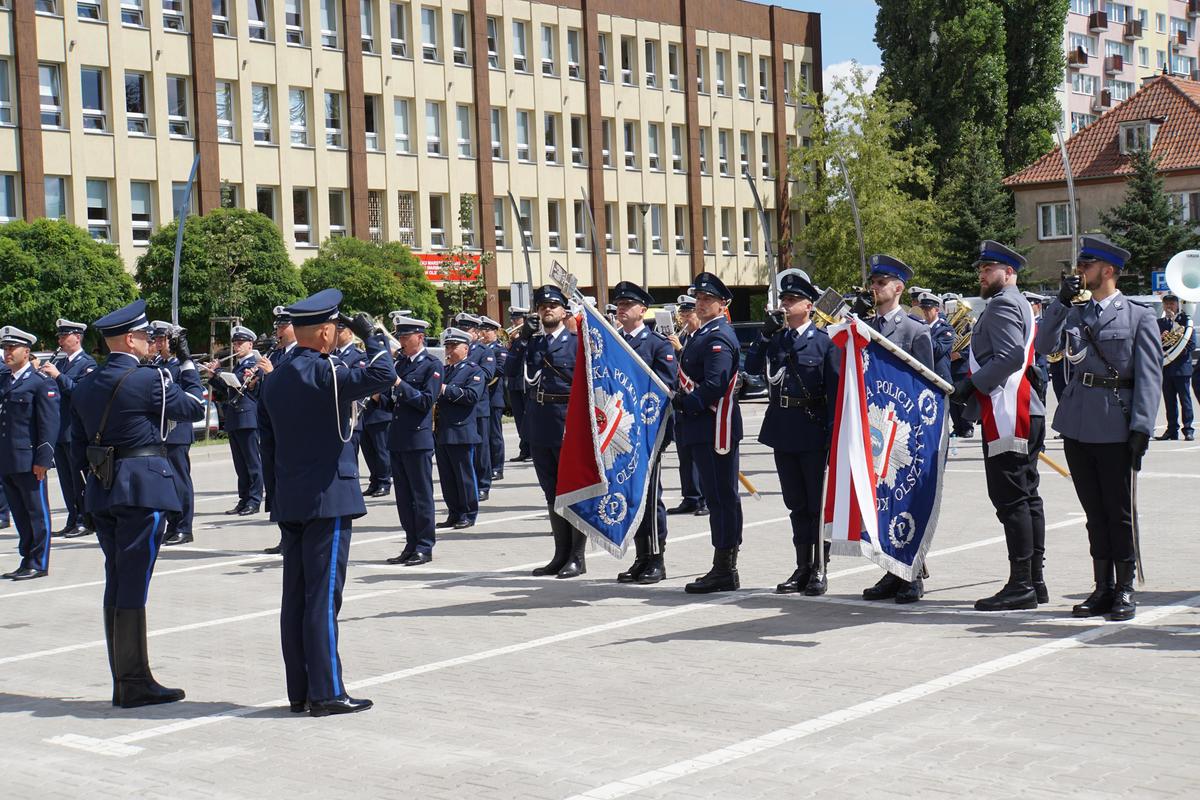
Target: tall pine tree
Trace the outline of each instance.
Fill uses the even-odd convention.
[[[1054,146],[1053,132],[1061,117],[1061,109],[1056,94],[1063,81],[1064,59],[1062,48],[1064,22],[1067,16],[1069,0],[1002,0],[1006,37],[1005,41],[1007,98],[1006,126],[1002,144],[1004,174],[1012,174],[1026,167]]]

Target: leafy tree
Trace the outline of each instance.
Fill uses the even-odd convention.
[[[1179,208],[1164,190],[1163,181],[1157,171],[1158,163],[1147,147],[1130,156],[1134,172],[1127,184],[1126,196],[1121,204],[1101,214],[1101,228],[1117,244],[1130,252],[1131,256],[1122,276],[1136,280],[1138,294],[1149,290],[1151,272],[1162,269],[1171,257],[1181,251],[1200,247],[1200,237],[1186,224],[1179,222]]]
[[[137,288],[114,246],[94,241],[84,230],[66,221],[41,218],[32,222],[14,221],[0,227],[0,308],[3,314],[0,324],[11,324],[38,336],[40,346],[53,349],[55,343],[56,319],[61,317],[90,324],[94,320],[136,298]],[[90,349],[99,339],[89,327],[85,346]]]
[[[241,316],[246,326],[261,333],[271,329],[274,306],[292,302],[304,294],[299,273],[291,263],[278,228],[265,215],[242,209],[217,209],[202,216],[191,215],[186,219],[180,265],[180,324],[199,335],[208,334],[211,318],[217,316]],[[152,235],[149,248],[138,260],[135,274],[152,313],[167,320],[171,307],[172,273],[177,222],[173,220]]]
[[[1001,0],[1004,15],[1007,98],[1006,125],[1001,147],[1005,174],[1012,174],[1027,166],[1053,147],[1053,131],[1061,118],[1061,109],[1055,93],[1062,87],[1064,64],[1062,48],[1064,22],[1067,17],[1069,0]]]
[[[440,307],[435,289],[426,276],[422,265],[406,246],[398,242],[381,243],[346,237],[328,239],[321,247],[317,256],[309,259],[301,266],[300,277],[307,292],[311,293],[326,288],[336,288],[343,292],[345,309],[365,312],[374,317],[385,317],[391,310],[410,309],[417,317],[431,321],[431,333],[439,330]]]
[[[865,73],[857,64],[850,75],[837,81],[831,91],[844,96],[844,102],[823,109],[811,91],[804,101],[811,126],[811,146],[795,150],[789,156],[789,175],[802,186],[793,196],[793,206],[807,220],[796,234],[796,252],[811,266],[810,274],[819,284],[843,290],[861,284],[859,249],[849,199],[837,156],[844,158],[859,209],[867,253],[889,253],[915,268],[917,282],[936,264],[941,246],[942,211],[935,202],[927,198],[933,186],[928,158],[933,146],[926,140],[900,145],[901,125],[912,113],[911,103],[891,100],[885,83],[881,91],[869,92]],[[907,191],[913,185],[920,194],[915,198]]]
[[[475,254],[466,252],[462,247],[456,246],[447,251],[444,255],[438,269],[439,277],[443,283],[443,292],[447,306],[447,313],[451,316],[463,311],[474,313],[482,308],[487,299],[487,291],[484,278],[484,269],[494,258],[494,254],[490,252]]]

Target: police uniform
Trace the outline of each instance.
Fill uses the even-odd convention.
[[[336,355],[342,363],[352,370],[363,366],[366,362],[366,355],[364,351],[355,345],[352,339],[340,347],[336,343],[331,351],[331,355]],[[354,448],[356,463],[362,448],[364,430],[365,406],[371,399],[356,401],[354,408],[351,443]],[[374,494],[375,483],[372,478],[367,489],[362,492],[364,496],[370,496]],[[345,328],[345,320],[339,319],[337,326],[339,333]],[[368,466],[372,463],[368,460]]]
[[[668,515],[689,513],[698,516],[708,516],[707,503],[701,490],[699,477],[696,466],[692,460],[690,450],[681,446],[676,438],[676,448],[682,500],[679,505],[667,510]],[[680,295],[677,300],[679,310],[695,310],[695,298],[689,295]],[[692,333],[681,333],[678,338],[680,343],[679,354],[692,337]]]
[[[75,459],[89,463],[85,492],[85,508],[92,516],[105,561],[104,612],[107,644],[114,683],[113,704],[127,708],[182,700],[185,692],[160,686],[149,671],[146,635],[146,609],[149,586],[169,513],[181,511],[175,475],[165,447],[168,421],[188,425],[205,417],[203,391],[184,338],[177,343],[181,362],[179,383],[175,382],[167,369],[142,363],[136,354],[112,351],[104,365],[78,381],[72,399],[72,444]],[[93,326],[113,345],[126,334],[148,335],[149,329],[144,300],[138,300],[96,321]]]
[[[387,559],[389,563],[413,566],[431,562],[435,539],[435,513],[432,469],[435,447],[433,424],[433,407],[440,395],[445,369],[443,363],[423,348],[411,357],[399,352],[396,356],[397,384],[380,395],[380,407],[393,415],[388,431],[388,448],[393,471],[397,512],[406,536],[406,544],[399,556]],[[394,335],[423,334],[429,326],[428,322],[401,316],[393,316]]]
[[[1035,349],[1034,362],[1034,367],[1040,377],[1040,383],[1034,386],[1044,406],[1046,401],[1051,379],[1050,374],[1050,364],[1046,355],[1037,353]],[[1035,329],[1041,324],[1042,312],[1049,298],[1033,292],[1026,291],[1022,293],[1025,298],[1029,303],[1033,312]],[[1036,304],[1037,310],[1032,309]]]
[[[975,602],[976,611],[1003,611],[1035,608],[1049,599],[1042,574],[1045,548],[1045,516],[1039,490],[1038,458],[1045,436],[1045,406],[1036,388],[1042,382],[1034,362],[1034,340],[1037,327],[1030,304],[1014,284],[1008,284],[990,297],[974,325],[968,356],[969,374],[956,383],[951,402],[965,403],[965,419],[981,423],[987,492],[1005,532],[1010,570],[1007,583],[996,595]],[[990,265],[1019,274],[1026,264],[1025,257],[996,241],[984,240],[974,267]]]
[[[679,386],[672,402],[676,411],[675,434],[682,449],[687,449],[698,470],[702,491],[710,507],[709,523],[714,554],[712,569],[704,576],[684,586],[688,593],[705,593],[738,589],[737,555],[742,539],[742,510],[739,495],[739,445],[742,435],[742,422],[736,394],[736,384],[740,355],[739,342],[729,322],[721,315],[702,323],[681,352]],[[702,272],[694,279],[691,289],[695,294],[706,293],[728,304],[733,295],[715,274]]]
[[[170,422],[165,442],[167,453],[177,484],[181,507],[180,512],[168,515],[167,535],[162,544],[170,546],[194,542],[193,526],[194,510],[194,489],[190,468],[190,448],[194,440],[194,430],[192,424]],[[164,359],[159,358],[155,365],[166,368],[177,384],[181,378],[181,364],[177,356]],[[176,326],[164,321],[152,322],[152,334],[156,339],[162,337],[170,338],[176,333]]]
[[[369,474],[369,484],[363,495],[373,497],[382,497],[390,494],[393,478],[392,464],[389,454],[389,426],[392,420],[392,413],[383,407],[380,401],[372,397],[366,400],[362,407],[360,416],[362,453],[367,465]],[[361,350],[351,343],[350,347],[361,353]],[[364,355],[359,362],[366,360]]]
[[[504,387],[507,394],[508,405],[515,423],[519,444],[518,454],[509,461],[516,463],[530,460],[528,437],[525,422],[526,399],[524,380],[521,372],[524,361],[524,352],[528,343],[527,338],[519,333],[511,337],[508,347],[508,353],[503,364]],[[521,307],[514,306],[509,308],[511,323],[522,326],[529,311]]]
[[[225,513],[245,516],[258,513],[262,501],[264,484],[258,422],[258,405],[263,371],[257,366],[258,354],[252,352],[237,362],[231,371],[241,383],[241,388],[231,388],[219,379],[211,381],[214,397],[222,404],[224,425],[230,444],[230,449],[237,480],[238,504]],[[231,335],[232,341],[254,341],[257,337],[253,331],[241,326],[235,326]]]
[[[952,383],[950,355],[956,338],[955,330],[941,314],[932,323],[928,323],[933,353],[934,372],[948,383]],[[923,292],[918,297],[918,303],[921,308],[941,308],[941,299],[933,293]]]
[[[536,475],[547,505],[554,542],[554,555],[549,563],[532,571],[534,576],[553,575],[559,578],[571,578],[586,573],[585,549],[586,537],[554,510],[560,453],[564,436],[567,408],[576,362],[578,339],[577,334],[569,330],[564,320],[553,332],[544,330],[534,336],[529,322],[521,335],[531,337],[525,352],[522,367],[526,388],[526,414],[531,453]],[[539,306],[556,304],[566,307],[567,299],[558,286],[546,285],[536,291],[534,297],[535,311]]]
[[[789,579],[777,586],[778,594],[802,592],[810,597],[825,594],[827,587],[828,543],[821,544],[821,513],[823,505],[823,487],[834,418],[839,371],[838,350],[824,330],[816,327],[811,318],[796,327],[785,327],[770,316],[746,358],[745,371],[766,376],[769,389],[769,402],[757,441],[772,448],[784,502],[789,511],[797,567]],[[779,278],[779,294],[815,301],[820,294],[802,270],[786,270]]]
[[[1162,351],[1158,325],[1151,310],[1114,291],[1103,299],[1072,306],[1080,278],[1066,275],[1058,297],[1045,310],[1035,344],[1040,353],[1054,352],[1065,334],[1068,381],[1054,416],[1053,428],[1063,436],[1065,454],[1076,492],[1085,513],[1096,587],[1094,592],[1072,611],[1079,617],[1107,614],[1118,620],[1133,618],[1135,607],[1132,598],[1136,553],[1133,482],[1155,425],[1162,384]],[[1079,261],[1086,266],[1096,261],[1122,271],[1130,253],[1101,237],[1080,237]]]
[[[63,528],[53,534],[71,538],[90,534],[92,530],[87,526],[83,508],[84,474],[87,464],[75,463],[71,460],[70,436],[71,432],[71,399],[77,381],[85,375],[96,369],[97,363],[82,347],[70,355],[60,350],[50,362],[60,372],[54,380],[58,386],[60,417],[58,440],[55,446],[54,461],[67,514],[66,522]],[[82,338],[87,325],[60,318],[56,322],[57,336],[78,335]]]
[[[1189,337],[1183,351],[1169,364],[1164,363],[1162,369],[1162,387],[1166,411],[1167,427],[1163,434],[1154,438],[1158,440],[1177,440],[1180,432],[1180,419],[1182,415],[1182,432],[1186,441],[1194,441],[1193,420],[1194,416],[1191,395],[1189,388],[1193,374],[1192,354],[1195,348],[1194,337]],[[1189,322],[1188,315],[1181,310],[1172,320],[1165,317],[1159,318],[1157,322],[1161,335],[1173,329],[1176,324],[1185,329]],[[1173,299],[1178,303],[1180,298],[1173,294],[1166,294],[1162,300]]]
[[[448,518],[435,527],[461,529],[470,527],[475,524],[479,504],[475,452],[487,444],[481,436],[477,412],[480,397],[486,395],[486,379],[484,370],[469,357],[445,367],[441,389],[437,398],[434,425],[435,452],[443,499],[448,509]],[[470,333],[460,328],[449,328],[442,333],[443,344],[473,344]]]
[[[503,423],[503,415],[506,407],[505,396],[505,368],[509,353],[500,340],[483,345],[491,350],[494,361],[494,372],[489,384],[489,396],[490,412],[488,432],[489,436],[488,440],[490,471],[490,481],[502,480],[505,460],[505,453]],[[481,319],[481,328],[486,331],[499,331],[500,324],[484,315]]]
[[[359,484],[358,466],[351,440],[351,413],[354,402],[390,388],[395,380],[394,364],[384,336],[372,332],[372,321],[361,313],[349,325],[366,345],[367,365],[351,370],[336,356],[298,345],[289,360],[273,372],[263,388],[260,421],[264,456],[275,463],[276,493],[270,517],[282,531],[283,580],[281,635],[288,695],[293,713],[307,710],[313,716],[360,711],[371,706],[370,700],[356,700],[346,695],[338,649],[338,613],[340,608],[353,521],[367,512]],[[328,288],[288,307],[295,328],[336,325],[342,294]]]
[[[0,479],[18,532],[21,561],[17,569],[7,573],[2,577],[24,580],[46,576],[49,564],[51,523],[46,477],[34,474],[35,466],[47,470],[54,466],[55,447],[60,425],[59,390],[54,380],[36,370],[30,357],[23,367],[0,375]],[[0,345],[32,349],[37,340],[35,336],[12,326],[0,327]]]
[[[289,361],[296,352],[296,344],[294,340],[287,344],[280,346],[278,337],[280,329],[291,326],[291,317],[284,306],[278,305],[273,308],[273,326],[276,332],[275,345],[266,356],[272,367],[272,372],[264,374],[261,381],[265,382],[276,369]],[[270,512],[273,507],[273,497],[275,490],[274,464],[263,461],[262,467],[265,511]],[[267,554],[280,555],[282,548],[282,536],[280,542],[263,550]],[[354,447],[358,447],[356,438]]]
[[[497,368],[495,355],[491,348],[473,338],[466,359],[480,368],[485,390],[478,397],[475,413],[476,424],[479,441],[473,452],[473,463],[475,474],[475,481],[480,501],[488,500],[492,479],[492,469],[490,443],[490,432],[492,415],[490,393],[486,390],[496,376]],[[455,317],[455,324],[461,330],[476,333],[483,323],[480,317],[465,313],[461,313]]]
[[[673,417],[668,417],[664,423],[666,427],[660,447],[651,466],[653,513],[645,513],[634,536],[635,558],[629,569],[618,575],[618,582],[648,584],[660,582],[667,577],[664,561],[664,554],[667,537],[667,520],[666,507],[662,499],[661,470],[661,458],[663,450],[673,440]],[[674,390],[678,380],[678,365],[673,346],[663,335],[640,324],[634,331],[628,331],[618,328],[619,335],[668,389]],[[629,281],[622,281],[614,287],[612,298],[615,304],[628,300],[647,308],[653,304],[652,296],[639,285]],[[658,546],[653,548],[651,536],[657,534]],[[617,308],[614,304],[614,316]]]
[[[965,406],[958,404],[950,404],[950,415],[952,423],[952,436],[959,438],[972,438],[974,434],[974,426],[967,420],[962,417]],[[952,350],[950,360],[951,384],[955,383],[965,377],[968,372],[968,365],[965,351],[957,353],[958,358],[953,358],[955,354]],[[947,292],[942,298],[944,307],[948,301],[952,299],[959,303],[963,302],[963,296]],[[966,321],[966,331],[970,331],[970,322]]]

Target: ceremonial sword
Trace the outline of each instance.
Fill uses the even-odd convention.
[[[201,157],[198,151],[194,158],[185,188],[181,205],[178,211],[177,229],[173,261],[171,309],[171,320],[174,327],[179,328],[179,290],[180,264],[185,220],[190,206],[191,194]]]

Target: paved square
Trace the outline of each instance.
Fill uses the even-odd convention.
[[[195,545],[162,550],[150,595],[151,662],[159,681],[188,691],[183,703],[125,711],[112,708],[101,621],[102,559],[94,538],[54,542],[48,579],[0,586],[0,736],[6,797],[284,798],[330,796],[449,798],[691,797],[1196,797],[1200,792],[1196,742],[1200,731],[1200,550],[1196,523],[1200,444],[1153,443],[1139,487],[1147,583],[1134,625],[1072,620],[1069,607],[1090,590],[1091,574],[1082,516],[1070,482],[1043,468],[1051,603],[1034,611],[992,615],[972,611],[973,600],[994,592],[1008,574],[1002,532],[987,498],[978,439],[960,445],[949,462],[926,599],[915,606],[862,602],[859,595],[881,572],[863,559],[834,558],[827,597],[777,596],[772,588],[793,570],[790,534],[769,450],[753,441],[765,407],[749,404],[742,466],[764,499],[743,498],[746,523],[741,592],[704,597],[685,596],[681,585],[706,569],[711,556],[706,519],[671,516],[667,583],[647,587],[616,584],[621,565],[605,553],[589,553],[587,576],[572,581],[529,577],[553,549],[532,466],[510,463],[473,529],[442,534],[430,566],[406,569],[382,563],[403,546],[392,497],[373,500],[355,527],[342,621],[342,654],[349,691],[377,703],[368,713],[319,720],[286,710],[278,629],[281,560],[260,553],[278,537],[264,514],[243,520],[221,514],[236,501],[227,445],[193,449],[198,508]],[[0,567],[15,562],[16,538],[11,529],[0,536]],[[674,452],[663,470],[669,505],[678,497]],[[1051,440],[1049,455],[1063,462],[1060,442]]]

